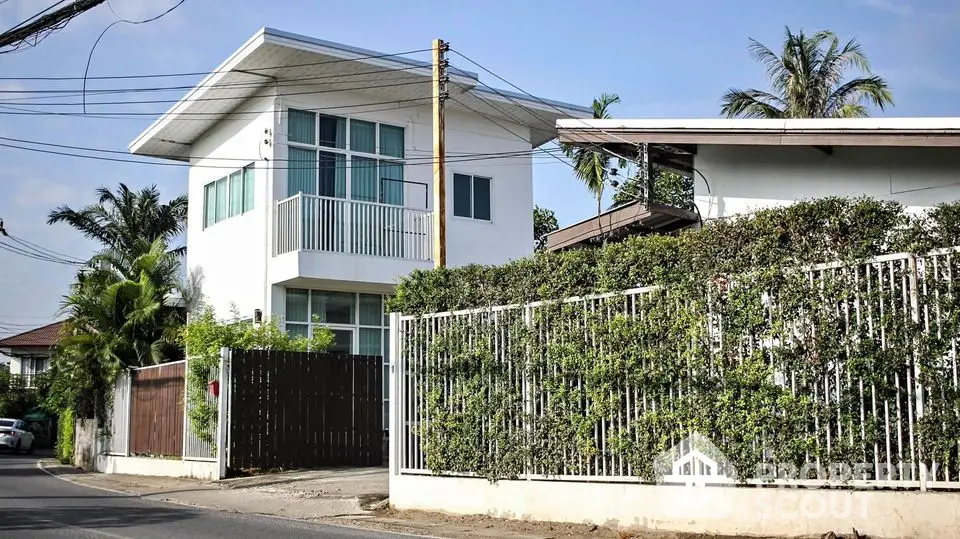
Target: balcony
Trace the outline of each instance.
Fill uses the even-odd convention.
[[[430,268],[433,255],[433,232],[432,211],[379,203],[303,194],[302,193],[277,202],[274,225],[274,256],[277,278],[285,281],[298,277],[307,277],[356,281],[389,282],[416,269]],[[296,266],[289,265],[289,260],[295,260]]]

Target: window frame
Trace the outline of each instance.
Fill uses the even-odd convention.
[[[452,218],[456,219],[482,223],[495,223],[495,210],[494,197],[495,190],[494,186],[495,182],[493,176],[464,172],[455,170],[450,172],[450,188],[452,196],[450,203],[450,214]],[[456,190],[455,176],[468,176],[470,180],[470,186],[469,190],[470,198],[470,216],[457,215],[455,212]],[[477,177],[487,180],[489,184],[489,219],[484,219],[475,217],[475,187],[474,182]]]
[[[208,229],[217,224],[246,214],[253,211],[256,206],[256,161],[251,163],[218,178],[205,183],[203,189],[202,221],[204,230]],[[239,189],[239,213],[231,213],[231,201],[232,183],[231,178],[235,175],[239,175],[238,179]],[[223,217],[218,219],[219,204],[216,192],[217,186],[221,182],[225,185],[224,189],[226,193]],[[250,207],[246,206],[248,186],[252,194],[250,200]],[[250,173],[249,187],[246,180],[248,169]],[[209,209],[211,195],[213,199],[213,207]]]
[[[307,112],[314,115],[314,144],[286,140],[287,147],[317,152],[325,152],[345,156],[345,187],[343,200],[347,200],[370,204],[381,204],[406,208],[406,200],[399,206],[384,202],[383,178],[380,171],[384,162],[400,166],[402,183],[406,177],[407,151],[406,145],[407,137],[406,126],[347,114],[333,114],[311,110],[306,106],[299,106],[295,103],[287,106],[284,111],[285,129],[289,130],[289,117],[291,109],[301,113]],[[375,160],[377,164],[376,201],[372,202],[353,198],[352,187],[353,157]],[[344,148],[320,145],[320,116],[343,119],[345,123]],[[374,124],[374,153],[353,150],[352,143],[352,125],[354,121]],[[401,131],[403,139],[403,158],[382,154],[381,133],[381,126],[387,126]],[[319,176],[319,153],[317,153],[317,167],[314,191],[320,193]],[[289,193],[289,178],[287,192]],[[329,198],[321,195],[312,195]]]

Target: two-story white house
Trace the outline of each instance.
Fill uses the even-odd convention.
[[[130,152],[189,163],[188,268],[202,274],[202,296],[226,319],[233,304],[242,318],[278,317],[289,331],[308,335],[314,315],[336,334],[335,350],[386,356],[384,300],[402,275],[433,267],[432,192],[432,66],[427,63],[265,28],[258,32],[131,143]],[[532,253],[532,152],[555,137],[557,118],[590,116],[588,108],[493,89],[482,84],[477,74],[450,68],[446,109],[446,151],[447,265],[475,263],[500,264]]]

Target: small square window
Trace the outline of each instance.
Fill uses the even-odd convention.
[[[286,291],[286,320],[289,322],[309,322],[308,315],[308,291],[304,289],[298,289],[288,288]]]
[[[404,158],[404,128],[381,124],[379,128],[380,130],[379,137],[380,147],[379,154],[386,156],[400,158]]]
[[[308,144],[316,144],[316,114],[312,112],[290,109],[288,110],[288,138],[289,142]]]
[[[319,114],[319,145],[321,146],[342,149],[346,149],[346,119],[341,117]]]
[[[456,216],[488,221],[492,219],[492,210],[491,206],[492,200],[492,179],[485,177],[473,176],[462,174],[454,174],[453,182],[454,200],[453,214]]]
[[[319,317],[320,322],[334,324],[355,324],[355,305],[356,297],[353,293],[320,291],[311,291],[311,298],[312,314]]]
[[[372,122],[351,119],[350,122],[350,150],[355,152],[372,153],[376,153],[376,124]]]

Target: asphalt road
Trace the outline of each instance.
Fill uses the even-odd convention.
[[[48,475],[37,467],[37,458],[1,452],[0,457],[0,538],[55,538],[170,539],[182,537],[199,538],[260,539],[272,537],[281,538],[370,538],[399,539],[407,536],[280,519],[207,510],[150,501],[80,486]]]

